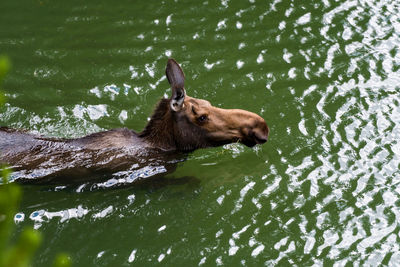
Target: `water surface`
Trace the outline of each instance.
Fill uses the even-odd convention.
[[[49,1],[4,1],[0,2],[0,51],[11,58],[14,65],[3,86],[9,100],[0,112],[0,124],[23,129],[44,135],[60,137],[76,137],[102,130],[121,126],[141,131],[158,100],[171,91],[164,76],[167,57],[174,57],[185,69],[187,95],[208,100],[215,106],[247,109],[264,117],[271,129],[269,143],[252,149],[239,144],[196,151],[166,179],[141,185],[83,190],[84,184],[73,187],[24,186],[24,200],[15,219],[18,231],[28,225],[42,230],[44,241],[34,261],[35,266],[49,265],[60,250],[70,253],[76,266],[179,265],[231,266],[276,265],[318,266],[323,265],[396,265],[400,260],[399,246],[400,144],[400,5],[398,1],[256,1],[84,1],[55,2]]]

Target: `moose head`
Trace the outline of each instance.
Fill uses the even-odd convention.
[[[185,78],[183,71],[177,62],[173,59],[168,59],[166,70],[166,75],[172,90],[172,94],[170,99],[162,99],[159,103],[150,121],[143,131],[139,136],[145,138],[145,140],[153,145],[166,150],[191,151],[200,148],[213,147],[235,142],[240,142],[250,147],[259,144],[265,143],[268,139],[269,129],[263,118],[256,114],[251,112],[239,109],[223,109],[212,106],[207,100],[197,99],[186,95],[184,84]]]

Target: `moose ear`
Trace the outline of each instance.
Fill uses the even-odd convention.
[[[177,62],[173,59],[169,59],[167,63],[166,71],[166,75],[172,89],[172,93],[170,105],[172,110],[177,111],[181,110],[184,100],[185,96],[184,81],[184,74],[181,68]]]

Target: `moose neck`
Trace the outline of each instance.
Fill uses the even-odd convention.
[[[174,136],[173,125],[173,118],[170,109],[170,99],[161,99],[156,108],[150,120],[144,129],[140,134],[139,132],[139,137],[141,138],[152,147],[157,147],[166,150],[175,150],[177,149]]]

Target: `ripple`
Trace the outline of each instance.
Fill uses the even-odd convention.
[[[277,0],[267,4],[251,1],[246,3],[222,0],[216,3],[198,1],[185,8],[173,3],[133,3],[126,5],[87,3],[73,7],[44,4],[26,11],[11,1],[6,2],[0,25],[16,25],[11,30],[0,26],[4,36],[0,38],[0,47],[15,59],[15,70],[3,85],[10,100],[0,114],[1,122],[9,126],[28,129],[41,134],[63,137],[74,137],[123,125],[140,131],[158,98],[170,93],[164,74],[166,57],[175,57],[184,67],[188,95],[210,100],[217,107],[244,108],[261,114],[271,126],[271,140],[264,146],[251,150],[239,144],[232,144],[219,148],[196,151],[168,178],[175,181],[154,186],[132,186],[135,180],[166,172],[160,165],[121,173],[95,184],[80,184],[74,187],[58,186],[53,190],[45,187],[27,187],[26,198],[14,219],[18,227],[32,225],[50,235],[51,248],[43,249],[38,257],[41,265],[52,256],[55,249],[70,249],[79,265],[123,265],[129,263],[144,265],[161,262],[166,265],[314,265],[396,265],[400,259],[398,235],[400,184],[400,107],[399,100],[400,32],[399,7],[397,1],[350,1],[290,2]],[[65,248],[71,241],[71,228],[77,233],[73,240],[76,246]],[[41,18],[28,15],[43,14]],[[176,182],[181,177],[191,178]],[[118,237],[118,242],[107,242]],[[23,14],[24,23],[18,22]]]
[[[87,214],[89,210],[84,208],[80,205],[76,208],[70,208],[65,210],[53,212],[48,211],[44,210],[38,210],[31,213],[29,217],[33,222],[34,220],[34,227],[35,229],[39,229],[42,225],[44,222],[48,222],[54,218],[58,218],[61,223],[71,219],[74,218],[80,219],[81,218]]]

